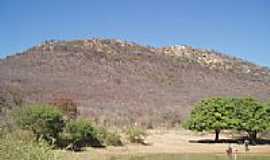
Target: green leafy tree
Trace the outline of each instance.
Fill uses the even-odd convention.
[[[236,106],[234,114],[234,118],[236,122],[234,126],[235,129],[245,131],[247,132],[250,138],[254,143],[255,141],[258,133],[261,132],[265,131],[270,129],[270,107],[267,105],[253,98],[248,97],[248,98],[235,99],[234,102],[235,106]]]
[[[103,147],[103,145],[100,139],[99,138],[99,132],[97,128],[91,123],[91,121],[84,119],[80,119],[76,120],[72,120],[68,123],[66,125],[64,133],[66,137],[65,137],[69,142],[70,143],[68,147],[66,148],[77,151],[82,149],[82,148],[86,146],[99,147]]]
[[[215,141],[218,141],[221,130],[226,129],[231,129],[233,125],[235,122],[233,118],[232,119],[232,114],[234,110],[234,106],[231,102],[231,98],[213,97],[214,98],[209,98],[201,101],[197,104],[195,106],[191,113],[190,117],[185,124],[184,127],[191,130],[200,131],[210,131],[214,130],[215,132]]]
[[[18,110],[14,115],[15,120],[19,127],[23,129],[31,130],[35,134],[37,139],[42,138],[51,142],[52,142],[58,139],[59,132],[60,133],[61,133],[65,124],[63,117],[63,113],[58,109],[55,107],[48,105],[38,104],[34,104],[36,105],[32,105],[24,107],[23,108]]]

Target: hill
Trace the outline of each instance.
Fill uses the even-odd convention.
[[[81,116],[90,117],[101,123],[105,124],[124,125],[136,122],[150,127],[163,125],[170,126],[184,119],[191,110],[193,104],[202,98],[210,96],[254,96],[260,99],[265,100],[270,97],[270,71],[267,67],[262,67],[246,61],[209,50],[192,48],[191,46],[180,45],[158,48],[143,46],[131,42],[109,39],[94,39],[90,40],[60,41],[49,41],[29,49],[22,53],[0,60],[0,86],[6,90],[20,92],[26,102],[51,102],[55,99],[60,98],[69,98],[78,103]]]

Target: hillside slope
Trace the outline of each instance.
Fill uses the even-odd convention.
[[[94,39],[92,40],[62,41],[49,41],[28,50],[23,53],[12,56],[0,61],[0,86],[4,86],[10,88],[14,88],[23,92],[24,99],[30,102],[50,102],[57,98],[66,97],[71,98],[80,105],[80,115],[91,117],[104,124],[115,124],[120,125],[137,122],[148,126],[165,124],[171,125],[183,119],[190,111],[193,104],[202,98],[210,96],[254,96],[262,100],[270,98],[270,72],[268,68],[258,66],[248,62],[211,51],[207,50],[197,49],[187,46],[176,46],[160,48],[146,47],[133,43],[107,39]]]

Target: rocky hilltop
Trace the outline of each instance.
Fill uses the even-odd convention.
[[[20,92],[26,102],[50,102],[57,98],[66,97],[75,101],[79,106],[80,114],[94,119],[104,124],[109,124],[122,125],[136,122],[148,126],[172,125],[184,119],[190,111],[193,104],[202,98],[210,96],[254,96],[260,99],[265,100],[270,97],[270,71],[268,68],[259,66],[249,62],[222,54],[212,50],[198,49],[189,46],[181,45],[159,48],[143,46],[130,42],[108,39],[93,39],[91,40],[61,41],[48,41],[29,49],[22,53],[8,57],[0,61],[0,87],[10,90],[15,90]]]

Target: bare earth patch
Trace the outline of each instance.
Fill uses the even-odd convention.
[[[99,149],[87,148],[87,151],[79,153],[71,153],[66,152],[66,156],[69,158],[73,157],[73,159],[85,160],[91,157],[94,159],[107,159],[110,157],[120,155],[126,155],[154,154],[164,153],[187,154],[226,154],[225,150],[229,147],[227,143],[212,144],[204,143],[190,143],[189,140],[213,139],[214,135],[210,134],[205,134],[203,135],[184,130],[149,130],[150,135],[146,140],[152,144],[147,146],[136,144],[127,144],[123,147],[108,147],[104,149]],[[250,150],[251,151],[245,152],[244,145],[232,144],[233,148],[238,150],[238,154],[247,154],[254,155],[252,154],[268,155],[270,152],[270,145],[265,145],[249,146]],[[220,138],[232,138],[227,135],[222,134]]]

